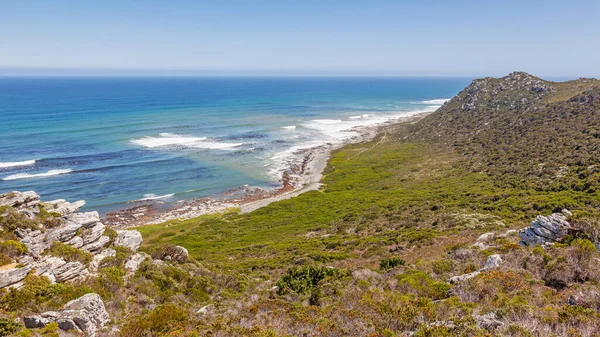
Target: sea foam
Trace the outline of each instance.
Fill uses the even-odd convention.
[[[43,173],[32,174],[28,173],[21,173],[7,176],[1,180],[5,181],[21,179],[38,178],[47,177],[65,174],[71,173],[73,171],[70,169],[58,169],[56,170],[51,170],[47,172]]]
[[[147,136],[129,141],[133,144],[149,148],[155,148],[159,147],[170,148],[188,148],[211,149],[220,149],[225,150],[241,146],[244,143],[229,143],[213,141],[209,141],[206,137],[198,137],[181,135],[169,133],[162,133],[157,136]]]
[[[162,195],[150,194],[144,194],[144,198],[139,199],[136,201],[146,201],[162,199],[166,199],[171,197],[175,195],[173,194]]]
[[[0,169],[3,168],[8,168],[17,167],[34,165],[36,162],[36,160],[26,160],[28,161],[14,162],[0,162]]]
[[[420,103],[425,104],[438,105],[442,105],[446,102],[450,100],[451,99],[434,99],[432,100],[425,100]]]

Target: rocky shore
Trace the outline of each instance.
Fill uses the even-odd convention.
[[[250,212],[274,202],[294,197],[307,191],[316,190],[320,187],[320,181],[331,152],[345,145],[369,141],[375,137],[382,126],[396,123],[417,121],[430,113],[426,112],[401,118],[378,125],[358,127],[351,129],[358,134],[339,143],[329,143],[310,148],[298,150],[292,154],[285,164],[287,168],[281,172],[281,178],[278,188],[270,189],[248,186],[242,186],[219,195],[199,199],[179,201],[171,204],[158,200],[141,202],[132,207],[109,213],[102,220],[113,228],[127,228],[144,225],[157,224],[174,220],[185,220],[208,214],[222,213],[230,209],[239,209],[242,213]]]

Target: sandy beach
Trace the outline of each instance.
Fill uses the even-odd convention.
[[[215,214],[237,209],[243,213],[248,213],[277,201],[288,199],[309,191],[320,189],[322,175],[332,152],[346,145],[369,141],[374,138],[382,127],[392,124],[419,120],[431,112],[424,112],[399,118],[375,125],[355,127],[351,129],[357,135],[338,143],[327,143],[322,145],[296,151],[285,161],[287,169],[282,174],[279,188],[270,190],[244,185],[221,194],[199,199],[186,200],[170,203],[158,200],[152,200],[135,202],[134,206],[106,214],[104,222],[114,228],[127,228],[145,225],[158,224],[175,220],[185,220],[209,214]]]

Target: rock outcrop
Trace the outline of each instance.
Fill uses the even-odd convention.
[[[485,271],[493,269],[498,267],[502,262],[501,256],[499,254],[489,255],[484,267],[476,271],[466,274],[451,277],[448,280],[449,283],[454,284],[459,283],[472,278],[476,276]]]
[[[118,246],[123,246],[129,248],[135,252],[140,246],[142,242],[142,238],[141,234],[137,231],[133,230],[117,230],[117,237],[114,243]]]
[[[77,212],[86,203],[82,201],[71,203],[61,199],[43,203],[34,191],[22,192],[15,191],[0,195],[0,206],[8,206],[13,208],[22,216],[32,221],[32,226],[25,226],[16,229],[15,233],[19,239],[27,248],[27,254],[19,257],[17,262],[24,267],[5,270],[0,272],[0,288],[12,286],[18,288],[22,286],[22,282],[31,271],[35,270],[36,275],[46,276],[52,282],[63,282],[85,277],[90,275],[89,270],[96,271],[101,260],[109,256],[114,256],[115,251],[106,247],[111,244],[111,240],[106,231],[106,227],[101,221],[98,212]],[[49,256],[46,252],[56,241],[95,255],[89,268],[82,263],[76,261],[68,262],[59,257]],[[142,235],[138,232],[133,230],[119,231],[115,244],[125,246],[135,251],[142,244]],[[44,226],[41,216],[52,217],[52,226]]]
[[[109,315],[100,296],[94,293],[90,293],[69,302],[59,311],[51,311],[36,315],[24,317],[23,322],[27,328],[41,328],[55,321],[61,330],[83,333],[89,337],[96,336],[97,331],[104,327],[110,320]]]
[[[540,215],[532,222],[530,226],[520,231],[519,234],[521,241],[519,242],[523,245],[530,246],[541,245],[543,246],[552,244],[556,242],[560,242],[569,232],[572,228],[570,224],[567,220],[567,216],[571,213],[565,209],[562,213],[554,213],[549,216],[544,216]]]

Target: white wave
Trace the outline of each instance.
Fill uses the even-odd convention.
[[[73,171],[70,169],[58,169],[56,170],[51,170],[45,173],[30,174],[28,173],[22,173],[11,175],[8,176],[2,179],[4,181],[21,179],[36,178],[46,177],[59,175],[71,173]]]
[[[28,161],[14,162],[0,162],[0,168],[7,168],[23,166],[27,166],[34,165],[36,162],[36,160],[26,160]]]
[[[162,195],[150,194],[144,194],[142,199],[138,199],[137,201],[146,201],[162,199],[166,199],[171,197],[175,195],[173,194]]]
[[[291,130],[296,129],[296,126],[294,125],[290,126],[284,126],[280,128],[282,129]]]
[[[207,141],[207,137],[199,137],[179,135],[170,133],[162,133],[157,137],[147,136],[129,141],[133,144],[149,148],[164,147],[171,147],[169,148],[178,147],[190,148],[213,149],[223,149],[223,150],[241,146],[244,143],[229,143],[213,141]]]
[[[446,102],[450,100],[450,99],[446,98],[448,99],[441,99],[425,100],[420,103],[424,104],[438,105],[442,105]]]

